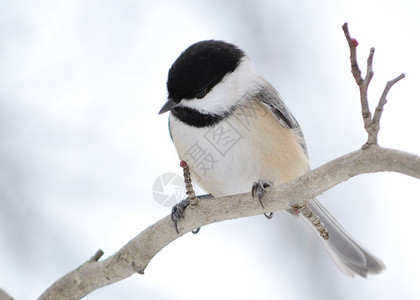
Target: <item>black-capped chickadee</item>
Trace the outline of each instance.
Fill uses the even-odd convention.
[[[169,120],[169,130],[180,159],[187,162],[192,172],[193,180],[206,191],[216,197],[254,191],[260,200],[264,192],[264,188],[273,184],[278,185],[302,175],[310,169],[305,141],[300,126],[279,95],[275,88],[260,75],[244,52],[234,45],[222,41],[208,40],[191,45],[180,55],[169,70],[167,83],[168,99],[159,113],[170,111]],[[309,206],[324,224],[329,233],[329,239],[321,238],[332,260],[343,273],[350,276],[380,273],[385,267],[382,262],[360,246],[316,199],[310,201]],[[313,227],[312,223],[301,217]]]

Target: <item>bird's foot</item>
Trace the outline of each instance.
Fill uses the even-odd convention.
[[[178,226],[178,221],[182,218],[184,218],[184,214],[183,214],[186,208],[190,205],[190,201],[188,197],[178,203],[172,207],[171,216],[172,221],[174,222],[174,226],[177,233],[179,233]],[[200,200],[202,200],[212,198],[213,198],[213,196],[209,194],[205,195],[201,195],[196,197]],[[192,233],[197,234],[200,230],[200,228],[197,228],[192,231]]]
[[[190,202],[189,198],[186,198],[178,203],[172,207],[171,218],[174,223],[174,226],[177,233],[179,234],[178,225],[177,227],[178,222],[181,218],[185,218],[183,214],[185,209],[185,208],[189,206]]]
[[[266,192],[265,188],[273,186],[274,185],[270,182],[263,180],[258,180],[258,181],[253,183],[251,191],[253,197],[255,198],[255,194],[256,195],[262,207],[264,208],[264,206],[262,200],[263,197]],[[272,218],[274,213],[272,212],[269,214],[264,214],[266,218],[270,219]]]

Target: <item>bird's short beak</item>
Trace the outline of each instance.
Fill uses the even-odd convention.
[[[178,106],[179,103],[175,102],[173,99],[169,98],[168,99],[166,103],[165,103],[159,112],[159,114],[165,113],[165,112],[169,111],[177,106]]]

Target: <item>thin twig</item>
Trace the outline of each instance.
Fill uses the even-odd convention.
[[[351,66],[352,73],[358,85],[360,85],[363,81],[363,79],[361,75],[361,71],[358,65],[356,52],[356,48],[358,44],[357,40],[351,37],[348,28],[348,23],[344,23],[342,27],[349,45],[350,50],[350,54]]]
[[[374,74],[373,69],[373,57],[375,50],[373,47],[370,49],[370,53],[369,56],[367,60],[367,71],[366,76],[362,83],[359,86],[361,98],[362,114],[364,121],[365,126],[369,125],[369,123],[371,119],[371,114],[368,101],[368,88]]]
[[[348,42],[350,50],[350,58],[353,77],[354,77],[359,88],[361,103],[362,113],[365,129],[368,130],[368,128],[371,124],[371,113],[369,108],[368,99],[368,89],[370,82],[374,75],[373,68],[373,57],[375,49],[371,47],[369,56],[367,60],[367,70],[365,79],[362,77],[360,69],[358,65],[356,51],[358,44],[357,40],[354,38],[352,38],[349,32],[347,22],[342,27],[346,38]]]
[[[189,204],[191,208],[195,208],[198,204],[198,198],[197,198],[193,187],[192,182],[191,176],[188,164],[185,161],[181,160],[180,165],[183,169],[185,186],[186,190],[186,193],[190,202]]]
[[[308,205],[304,205],[299,207],[300,206],[293,206],[293,208],[296,214],[300,213],[310,221],[315,227],[320,235],[325,239],[329,239],[329,233],[327,229],[318,216],[310,209]]]
[[[100,248],[89,260],[91,262],[95,262],[99,261],[99,260],[103,255],[104,253]]]
[[[404,77],[404,73],[392,80],[388,82],[377,106],[373,118],[369,108],[368,97],[368,90],[369,84],[374,75],[373,68],[373,57],[375,50],[372,46],[367,62],[367,70],[365,79],[362,78],[358,64],[356,54],[356,48],[358,44],[357,40],[351,37],[348,29],[348,25],[346,22],[342,27],[350,49],[350,62],[351,60],[352,73],[359,87],[362,112],[362,115],[364,123],[364,127],[368,134],[368,139],[366,144],[361,149],[365,149],[371,145],[377,145],[378,135],[380,127],[379,124],[384,105],[386,104],[386,96],[393,85]]]
[[[379,124],[380,120],[383,110],[384,106],[387,102],[387,100],[386,98],[388,93],[394,84],[405,77],[405,75],[403,72],[402,74],[392,80],[388,81],[385,87],[377,107],[374,114],[372,121],[377,124]]]

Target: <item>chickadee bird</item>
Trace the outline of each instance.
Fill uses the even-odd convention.
[[[168,97],[159,114],[170,111],[169,118],[169,130],[180,159],[187,162],[192,172],[192,177],[202,188],[215,197],[254,191],[261,200],[265,188],[271,185],[278,185],[302,175],[310,170],[306,145],[300,126],[281,98],[275,88],[256,71],[250,60],[241,49],[232,44],[221,41],[209,40],[193,44],[180,55],[169,70],[167,83]],[[365,277],[370,273],[375,275],[385,269],[384,264],[358,244],[317,200],[313,198],[308,205],[324,224],[329,233],[329,239],[321,238],[330,256],[340,271],[349,276],[359,275]],[[310,226],[315,227],[305,217],[299,214]]]

